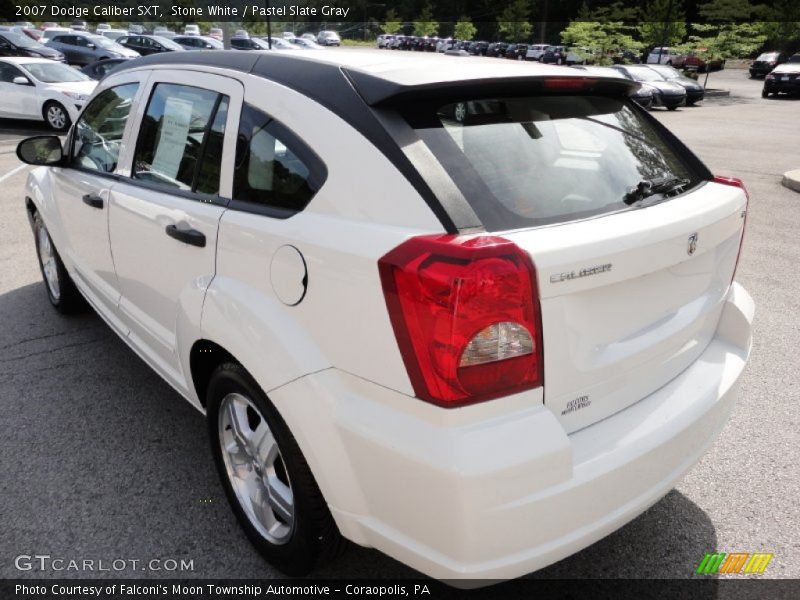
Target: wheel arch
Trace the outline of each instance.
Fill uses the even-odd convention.
[[[246,368],[242,363],[222,346],[208,339],[199,339],[191,346],[189,358],[191,381],[201,406],[205,409],[207,405],[206,395],[211,376],[214,370],[220,365],[227,362],[234,362]]]

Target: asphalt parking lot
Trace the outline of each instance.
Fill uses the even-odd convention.
[[[251,547],[229,509],[212,464],[203,418],[130,351],[94,314],[62,319],[49,306],[37,266],[33,241],[21,199],[27,171],[14,154],[16,140],[45,130],[30,123],[0,121],[0,432],[0,577],[55,576],[103,576],[109,573],[19,572],[13,562],[19,554],[42,554],[79,559],[181,559],[193,561],[193,570],[180,576],[212,578],[268,578],[278,576]],[[741,70],[712,73],[708,85],[731,90],[730,97],[708,99],[697,107],[652,113],[682,139],[718,174],[742,177],[751,193],[746,239],[737,279],[752,293],[757,306],[753,351],[733,417],[716,444],[675,490],[629,525],[581,552],[537,573],[535,577],[631,577],[690,578],[706,552],[774,552],[774,557],[763,577],[800,578],[800,447],[798,443],[800,384],[797,353],[800,345],[800,239],[800,195],[779,185],[783,171],[800,168],[800,98],[760,98],[761,81],[749,80]],[[410,577],[415,572],[377,552],[352,546],[346,554],[316,575],[323,577]],[[163,571],[110,573],[128,577],[177,575]]]

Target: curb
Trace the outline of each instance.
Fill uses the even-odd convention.
[[[705,90],[705,97],[723,97],[730,96],[730,90],[719,89],[709,88]]]
[[[782,184],[786,187],[793,190],[793,191],[800,192],[800,169],[797,170],[789,171],[783,175]]]

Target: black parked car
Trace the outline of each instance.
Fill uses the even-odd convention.
[[[786,62],[789,56],[782,52],[766,52],[759,55],[749,68],[749,73],[751,78],[759,77],[764,77],[777,66]]]
[[[112,58],[94,62],[81,69],[84,74],[95,80],[99,80],[116,69],[116,68],[132,59],[129,58]]]
[[[476,41],[470,44],[467,50],[470,54],[478,56],[486,56],[489,46],[489,42],[483,41]]]
[[[681,86],[686,90],[686,104],[689,106],[696,104],[695,103],[703,100],[705,89],[695,80],[685,76],[680,71],[669,65],[648,65],[648,67],[654,70],[658,73],[666,80],[670,82],[676,83]]]
[[[486,56],[504,58],[509,44],[501,42],[490,43],[487,49]]]
[[[776,95],[782,92],[790,94],[800,93],[800,54],[795,54],[784,64],[779,66],[765,77],[764,87],[762,91],[762,97],[767,98],[771,93]]]
[[[412,50],[416,45],[418,39],[414,36],[405,36],[398,42],[397,48],[401,50]]]
[[[551,46],[541,55],[540,62],[544,63],[561,65],[566,63],[566,53],[567,55],[566,47],[562,46]]]
[[[518,60],[525,60],[528,50],[528,44],[518,43],[514,43],[507,46],[505,54],[505,58],[509,59]]]
[[[0,56],[34,57],[39,58],[45,58],[64,62],[65,58],[63,53],[33,40],[26,35],[17,31],[0,31]]]
[[[687,94],[685,88],[674,82],[668,81],[656,71],[645,65],[632,65],[628,66],[616,65],[610,68],[617,70],[629,79],[648,85],[655,89],[653,100],[653,106],[661,106],[671,110],[675,110],[680,106],[686,103]]]
[[[172,41],[189,50],[219,50],[224,49],[224,44],[220,41],[214,38],[206,36],[197,36],[182,35],[172,38]]]
[[[125,47],[133,50],[144,56],[158,53],[176,51],[184,51],[183,47],[169,39],[160,36],[150,35],[132,35],[117,39],[117,43]]]

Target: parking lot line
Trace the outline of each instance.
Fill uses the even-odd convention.
[[[22,164],[3,175],[0,175],[0,183],[11,177],[18,172],[30,166],[26,164]]]

